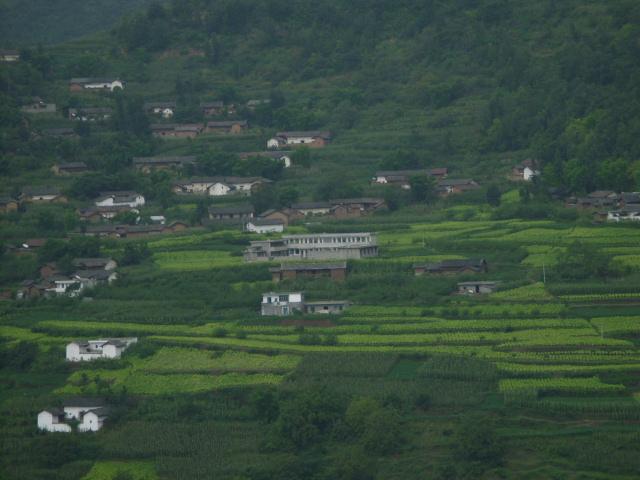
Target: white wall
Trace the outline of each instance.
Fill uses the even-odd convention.
[[[51,432],[64,432],[66,433],[71,432],[71,428],[69,425],[62,423],[54,423],[54,416],[50,413],[46,411],[43,411],[38,414],[37,421],[37,425],[39,429]]]
[[[81,432],[92,431],[97,431],[101,429],[103,424],[98,415],[92,412],[88,412],[83,416],[82,421],[78,426],[78,430]]]
[[[209,190],[209,195],[212,196],[222,196],[226,195],[230,192],[231,188],[227,185],[222,183],[216,183],[210,187]]]

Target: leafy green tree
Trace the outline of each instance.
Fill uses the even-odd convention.
[[[432,177],[424,175],[425,176],[417,176],[411,177],[409,182],[411,187],[411,197],[413,201],[430,203],[435,199],[436,193],[435,182]]]
[[[486,194],[487,203],[492,206],[495,207],[499,206],[501,202],[501,191],[496,185],[492,185],[488,187]]]
[[[564,279],[583,279],[591,277],[606,278],[610,276],[614,273],[611,267],[611,257],[592,244],[576,241],[569,245],[564,253],[558,255],[558,262],[556,266],[556,270],[559,276]]]
[[[481,416],[471,416],[463,420],[456,433],[454,444],[455,452],[456,457],[462,461],[478,463],[488,468],[500,465],[504,451],[504,447],[497,436],[492,422],[489,418],[485,418]]]

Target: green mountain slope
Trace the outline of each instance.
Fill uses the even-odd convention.
[[[27,45],[60,43],[66,41],[104,29],[116,23],[123,14],[148,4],[150,0],[109,0],[108,2],[92,0],[85,1],[71,0],[60,1],[34,0],[21,1],[13,0],[3,0],[0,4],[0,44],[4,46],[23,46]]]

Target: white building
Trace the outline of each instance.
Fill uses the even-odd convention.
[[[105,358],[108,359],[116,359],[121,357],[123,351],[133,344],[137,343],[137,338],[116,338],[81,341],[74,341],[66,345],[66,360],[71,362],[88,361]]]
[[[323,147],[329,143],[332,137],[331,132],[325,131],[299,131],[295,132],[279,132],[272,138],[267,141],[267,149],[277,149],[284,145],[294,146],[307,145],[311,147]]]
[[[269,233],[276,233],[284,231],[284,224],[282,220],[272,219],[266,219],[259,218],[251,220],[245,224],[245,231],[250,232],[262,234]]]
[[[128,191],[114,191],[112,192],[102,192],[100,197],[98,197],[93,203],[98,207],[128,207],[133,208],[145,206],[145,200],[144,196],[136,192]]]
[[[72,278],[61,276],[57,276],[49,278],[49,280],[53,281],[55,287],[46,289],[49,295],[75,297],[79,295],[82,289],[82,285],[80,280],[76,278]]]
[[[640,221],[640,205],[625,205],[625,206],[617,210],[607,212],[607,221],[614,222]]]
[[[231,194],[236,194],[251,195],[252,191],[265,183],[270,183],[270,180],[260,177],[246,177],[228,176],[224,177],[196,178],[183,181],[174,182],[173,187],[174,193],[181,194],[207,195],[210,196],[225,196]]]
[[[113,92],[116,88],[123,89],[125,82],[119,79],[109,78],[72,78],[69,82],[70,91],[89,90],[108,90]]]
[[[74,400],[66,402],[63,408],[49,408],[42,411],[38,414],[37,421],[38,429],[50,432],[57,432],[70,433],[72,429],[68,422],[73,421],[78,423],[78,431],[83,432],[93,431],[94,432],[100,430],[108,416],[108,408],[103,405],[103,401],[99,399],[78,398]]]
[[[266,316],[287,316],[297,311],[302,312],[304,309],[304,300],[302,292],[290,292],[284,293],[271,292],[262,294],[261,315]]]

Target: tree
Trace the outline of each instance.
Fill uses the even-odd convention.
[[[413,201],[420,202],[425,202],[429,203],[435,199],[435,182],[431,176],[417,176],[411,177],[409,181],[411,188],[411,197]]]
[[[496,434],[492,423],[490,419],[479,416],[474,416],[464,419],[456,434],[455,444],[455,454],[458,459],[468,462],[476,462],[481,464],[485,467],[493,467],[498,465],[502,462],[503,446]]]
[[[612,274],[611,265],[611,257],[597,248],[596,246],[576,241],[569,245],[564,253],[558,255],[558,261],[556,270],[560,277],[564,279],[584,279],[590,277],[606,278]]]
[[[151,255],[151,253],[145,241],[140,243],[128,243],[125,245],[123,254],[121,258],[121,263],[123,266],[132,265],[138,264],[142,262]]]
[[[486,199],[488,204],[494,207],[498,207],[501,202],[501,193],[499,188],[495,184],[488,187],[486,194]]]

